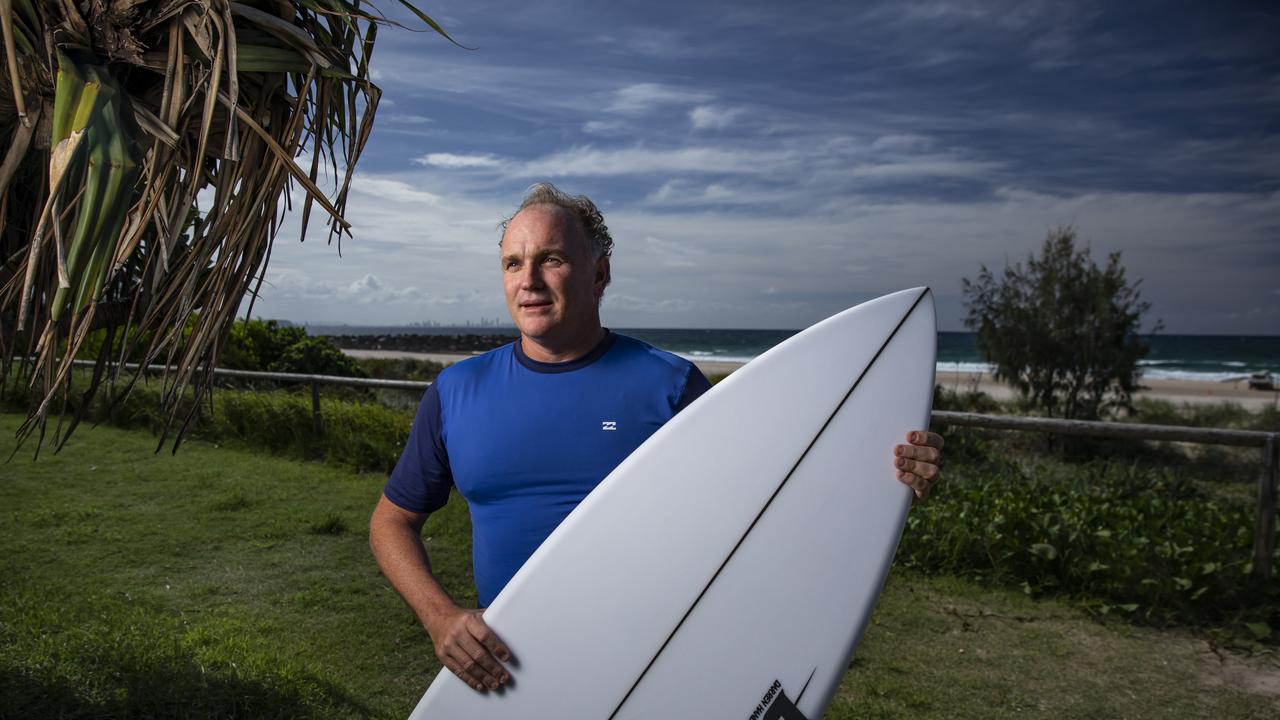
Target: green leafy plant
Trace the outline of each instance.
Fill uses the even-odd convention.
[[[370,377],[381,379],[409,380],[424,382],[433,381],[444,368],[443,364],[438,362],[413,358],[362,358],[358,360],[359,367]]]
[[[944,572],[1020,587],[1029,594],[1060,593],[1073,596],[1098,613],[1126,614],[1150,623],[1245,625],[1250,622],[1280,627],[1280,590],[1262,585],[1252,573],[1252,507],[1211,496],[1173,470],[1102,463],[1071,466],[1067,472],[1025,471],[1015,464],[992,462],[949,469],[949,478],[927,503],[911,511],[897,562],[931,572]]]
[[[1137,282],[1128,282],[1118,252],[1110,255],[1104,268],[1094,263],[1087,247],[1077,250],[1075,229],[1068,227],[1049,232],[1039,256],[1030,256],[1025,265],[1006,266],[999,278],[984,265],[975,280],[962,280],[968,315],[965,324],[976,332],[978,349],[996,366],[995,377],[1011,384],[1030,405],[1050,416],[1095,419],[1111,408],[1127,406],[1139,382],[1137,364],[1149,349],[1139,333],[1143,316],[1150,304],[1141,300]]]

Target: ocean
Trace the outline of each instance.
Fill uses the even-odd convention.
[[[1159,334],[1150,339],[1150,353],[1140,362],[1143,376],[1150,379],[1173,379],[1220,381],[1237,379],[1262,371],[1280,375],[1280,336],[1181,335]],[[615,328],[616,330],[692,360],[748,361],[794,334],[798,330],[762,330]],[[479,334],[517,336],[516,328],[509,326],[474,326],[456,327],[311,325],[306,328],[313,335]],[[937,369],[941,372],[970,372],[991,369],[976,349],[975,335],[965,332],[939,332]]]

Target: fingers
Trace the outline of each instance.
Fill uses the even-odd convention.
[[[936,433],[925,431],[913,431],[906,434],[906,439],[909,444],[920,446],[927,446],[941,450],[945,443],[944,437]]]
[[[913,489],[914,497],[913,502],[920,502],[927,498],[939,474],[937,466],[932,464],[922,463],[904,458],[898,458],[895,464],[898,468],[897,479]]]
[[[915,475],[927,482],[933,482],[938,476],[940,471],[938,466],[932,462],[911,459],[907,457],[899,457],[895,460],[895,465],[899,471]]]
[[[923,478],[913,473],[898,471],[897,476],[898,480],[909,486],[913,492],[913,504],[925,500],[931,490],[931,483]]]
[[[504,663],[512,662],[512,657],[508,648],[479,616],[473,616],[478,623],[478,632],[473,632],[473,635],[479,642],[492,656]]]
[[[926,499],[932,486],[938,479],[940,472],[941,450],[944,444],[943,438],[935,433],[924,431],[912,431],[907,434],[906,438],[909,444],[901,444],[894,447],[895,463],[898,480],[912,488],[915,503]]]
[[[939,461],[941,457],[941,451],[936,447],[920,445],[905,445],[901,444],[894,447],[896,457],[917,460],[936,465]]]
[[[510,661],[511,653],[486,624],[477,611],[462,614],[452,623],[441,642],[436,645],[437,656],[444,666],[460,678],[470,687],[479,692],[498,689],[510,681],[510,676],[499,660]]]
[[[506,674],[498,660],[492,656],[490,652],[472,636],[465,636],[458,647],[465,653],[464,668],[470,670],[474,676],[481,678],[485,685],[494,690],[500,684]]]
[[[490,689],[485,683],[484,679],[479,677],[473,672],[474,666],[458,660],[452,656],[447,656],[442,659],[442,664],[451,672],[462,680],[469,687],[477,692],[482,693],[486,692]]]

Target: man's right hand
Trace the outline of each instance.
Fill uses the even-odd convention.
[[[383,495],[372,514],[369,531],[371,549],[382,571],[422,624],[433,642],[437,656],[444,666],[477,691],[495,690],[510,682],[510,676],[501,663],[511,663],[511,653],[486,624],[480,610],[468,610],[457,605],[433,576],[421,537],[421,529],[428,515],[400,508]]]
[[[437,615],[426,629],[432,640],[437,657],[445,667],[456,675],[477,692],[496,690],[510,682],[510,676],[502,664],[512,662],[511,653],[484,621],[481,610],[469,610],[457,607],[456,611]]]

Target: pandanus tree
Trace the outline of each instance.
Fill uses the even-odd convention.
[[[330,242],[350,232],[343,215],[354,168],[369,137],[381,91],[370,81],[370,60],[379,26],[394,23],[360,0],[0,0],[4,55],[0,83],[0,379],[31,385],[33,400],[20,439],[37,430],[42,440],[49,417],[69,415],[62,443],[104,385],[129,390],[139,374],[122,370],[126,357],[166,367],[162,404],[179,438],[208,389],[221,346],[246,295],[257,297],[275,236],[288,206],[290,188],[300,188],[303,236],[316,205],[324,213]],[[72,359],[93,349],[92,377],[73,382]],[[446,36],[438,25],[406,0],[398,0],[432,30]]]

